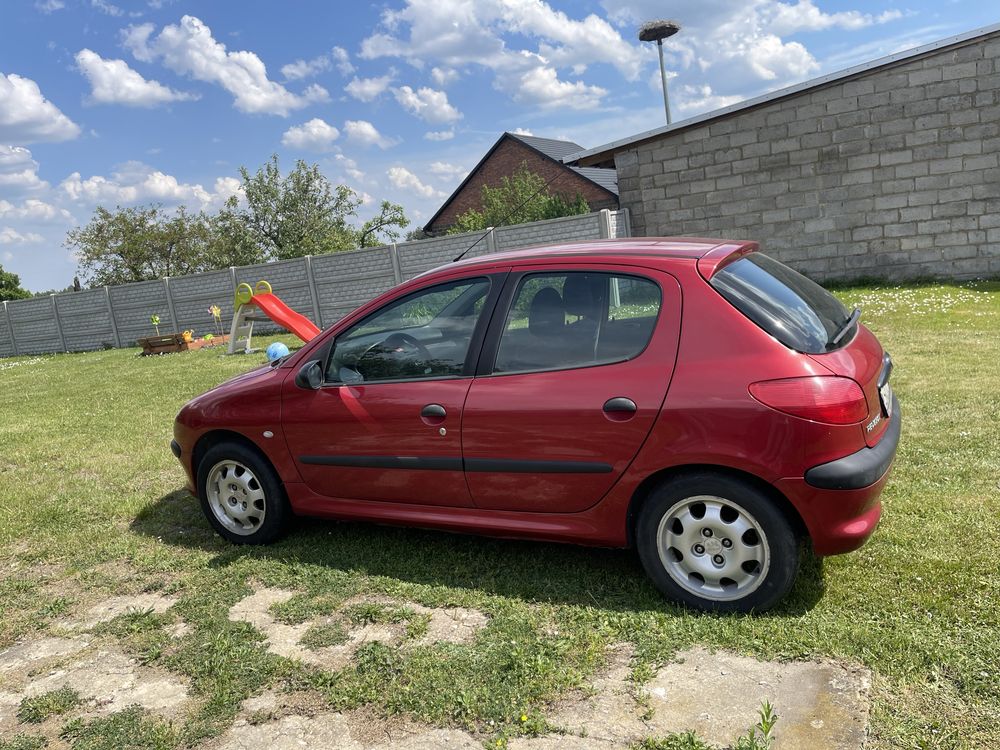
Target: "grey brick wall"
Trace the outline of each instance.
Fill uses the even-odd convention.
[[[765,251],[819,280],[878,277],[896,280],[926,276],[961,279],[1000,273],[1000,37],[996,34],[871,71],[719,119],[678,130],[616,154],[621,205],[629,209],[636,236],[686,235],[757,239]]]
[[[393,245],[191,275],[10,302],[0,306],[0,357],[66,351],[85,351],[110,346],[134,346],[136,339],[156,334],[149,317],[155,313],[160,319],[161,334],[193,329],[198,336],[215,331],[209,307],[215,303],[222,309],[224,330],[228,332],[232,321],[235,285],[266,280],[286,304],[316,322],[322,328],[328,327],[359,305],[400,282],[449,261],[482,237],[482,231]],[[536,244],[608,236],[627,236],[628,221],[624,211],[610,212],[603,226],[600,213],[493,230],[468,253],[467,257]],[[268,322],[255,323],[255,332],[266,334],[282,330]],[[8,317],[13,328],[16,348],[12,345]]]

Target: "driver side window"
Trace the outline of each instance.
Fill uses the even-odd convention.
[[[490,281],[485,278],[474,278],[440,285],[419,291],[393,302],[365,318],[337,337],[326,370],[326,382],[363,383],[407,379],[422,379],[461,376],[474,330],[490,287]]]

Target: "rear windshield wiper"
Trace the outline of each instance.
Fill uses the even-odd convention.
[[[840,341],[860,319],[861,313],[860,308],[856,307],[850,315],[840,327],[831,341],[831,345],[836,346]]]

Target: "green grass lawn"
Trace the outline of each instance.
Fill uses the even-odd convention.
[[[366,705],[381,713],[403,713],[434,725],[471,727],[492,738],[542,726],[545,702],[582,683],[601,665],[606,644],[629,640],[637,646],[637,679],[693,643],[765,658],[831,657],[863,664],[874,672],[870,747],[1000,747],[1000,283],[847,288],[836,293],[855,305],[896,360],[893,381],[904,415],[902,444],[885,494],[883,524],[860,552],[807,565],[790,598],[774,612],[756,617],[698,615],[667,605],[647,582],[633,553],[460,536],[424,531],[302,520],[282,542],[267,548],[232,547],[214,536],[183,484],[181,469],[169,451],[173,417],[184,401],[263,360],[262,355],[224,357],[212,350],[141,359],[135,349],[0,360],[0,647],[45,630],[74,609],[113,593],[162,591],[180,598],[166,615],[130,614],[105,626],[99,637],[118,642],[143,660],[189,678],[197,708],[171,727],[133,710],[93,723],[70,722],[64,737],[85,747],[113,746],[117,736],[128,736],[139,747],[191,746],[228,728],[241,700],[270,686],[306,688],[335,709]],[[301,591],[278,615],[293,623],[327,611],[357,592],[382,593],[428,605],[448,604],[480,609],[492,618],[473,645],[400,649],[375,643],[363,648],[353,665],[334,675],[307,669],[268,653],[250,625],[229,621],[227,609],[250,592],[251,581]],[[162,626],[182,618],[194,628],[178,641],[170,641]]]

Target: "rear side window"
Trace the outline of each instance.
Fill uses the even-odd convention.
[[[786,346],[802,353],[818,354],[835,350],[851,339],[850,331],[835,344],[834,340],[850,318],[850,314],[839,300],[816,283],[781,263],[761,253],[753,253],[724,267],[713,276],[710,283],[724,298],[765,331]]]
[[[637,356],[644,350],[653,332],[661,305],[660,286],[647,278],[603,273],[571,272],[534,274],[522,278],[514,298],[500,342],[494,368],[495,373],[518,373],[582,367],[625,361]]]

